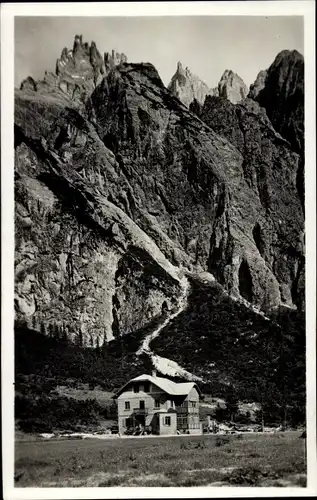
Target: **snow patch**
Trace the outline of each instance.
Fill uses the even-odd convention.
[[[152,360],[153,364],[157,370],[161,372],[163,375],[167,375],[175,377],[182,377],[187,379],[191,381],[198,381],[203,382],[202,378],[194,375],[183,368],[174,361],[168,359],[157,355],[152,355]]]

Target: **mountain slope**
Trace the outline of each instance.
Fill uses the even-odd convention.
[[[205,391],[219,397],[227,395],[230,390],[234,390],[240,400],[259,401],[264,400],[285,407],[286,401],[290,408],[298,405],[305,409],[305,336],[304,315],[288,309],[280,309],[265,319],[240,303],[231,300],[216,282],[209,282],[192,275],[190,294],[188,298],[188,307],[179,315],[151,342],[150,347],[160,355],[171,357],[186,369],[204,378],[205,384],[201,384]]]
[[[280,302],[280,285],[287,283],[289,300],[294,278],[280,277],[279,283],[268,259],[264,260],[255,237],[256,227],[271,227],[270,233],[278,242],[280,230],[272,220],[272,215],[263,201],[265,190],[271,190],[274,200],[276,187],[281,182],[285,183],[286,198],[279,201],[278,212],[284,232],[293,231],[288,226],[287,192],[296,206],[298,201],[291,172],[296,171],[297,158],[283,139],[279,137],[271,126],[272,138],[276,152],[275,159],[271,158],[271,149],[263,146],[261,176],[268,179],[266,185],[251,182],[246,172],[247,151],[240,151],[227,141],[215,134],[212,119],[207,127],[167,92],[159,80],[154,68],[149,65],[128,65],[107,77],[91,96],[94,120],[100,137],[116,154],[119,150],[133,190],[140,192],[140,202],[148,214],[138,215],[138,222],[145,231],[151,230],[148,215],[190,258],[190,264],[217,273],[217,277],[231,293],[242,296],[260,307],[270,307]],[[270,164],[281,163],[277,175],[281,178],[270,180]],[[267,237],[268,252],[276,258],[276,248]],[[303,230],[303,218],[300,212],[298,234]],[[142,178],[143,192],[138,189]]]
[[[32,339],[40,332],[59,340],[52,348],[55,356],[67,345],[67,352],[76,359],[69,368],[63,354],[63,376],[75,373],[80,378],[80,364],[89,363],[89,370],[84,369],[86,383],[93,374],[95,357],[85,347],[103,348],[103,356],[95,362],[101,379],[106,378],[107,387],[113,387],[125,378],[163,358],[179,364],[181,368],[199,377],[217,394],[223,394],[230,383],[237,387],[240,397],[256,398],[256,388],[252,380],[247,396],[242,388],[247,383],[248,357],[254,361],[252,376],[264,379],[271,370],[274,387],[280,391],[281,367],[275,374],[274,345],[282,354],[288,329],[292,338],[283,368],[291,373],[286,386],[291,388],[294,373],[290,368],[289,358],[299,365],[298,389],[303,383],[303,317],[292,309],[303,307],[304,285],[304,218],[296,185],[299,157],[288,140],[276,131],[264,110],[253,99],[244,99],[234,105],[227,97],[207,96],[203,106],[186,106],[164,86],[155,68],[150,64],[131,64],[115,55],[112,61],[76,38],[84,63],[74,69],[74,52],[60,59],[65,62],[45,85],[28,79],[15,94],[15,197],[16,201],[15,308],[19,332],[31,332]],[[295,318],[301,326],[296,334],[292,325],[284,324],[281,334],[275,334],[284,319],[279,314],[274,324],[271,320],[272,310],[280,311],[281,305],[287,306],[288,318]],[[74,91],[56,84],[67,77],[83,76],[83,85]],[[44,373],[45,367],[38,352],[34,370]],[[258,352],[267,348],[267,338],[271,342],[268,355],[258,357]],[[29,365],[22,352],[20,366]]]
[[[269,132],[275,145],[273,160],[271,149],[262,147],[261,179],[257,178],[256,168],[247,164],[249,153],[230,137],[231,144],[207,127],[165,89],[154,67],[148,64],[133,65],[125,63],[111,71],[96,88],[87,102],[85,114],[81,115],[67,106],[68,95],[53,106],[40,91],[17,92],[16,109],[17,123],[30,135],[41,138],[41,144],[75,175],[106,199],[109,206],[116,206],[143,231],[141,239],[150,237],[171,264],[191,269],[212,271],[231,294],[245,299],[264,309],[279,305],[281,301],[291,305],[296,298],[297,271],[301,254],[302,219],[291,222],[287,205],[297,203],[291,172],[296,168],[296,158],[266,122],[263,128]],[[36,176],[36,158],[19,147],[17,154],[17,172],[23,170],[23,184],[27,184],[28,176]],[[17,279],[19,314],[24,315],[19,297],[30,293],[29,274],[21,273],[21,283]],[[142,324],[158,312],[166,297],[163,293],[152,305],[153,313],[140,320]],[[34,206],[33,198],[38,198],[39,189],[31,188],[26,193],[24,203]],[[33,121],[33,110],[43,105],[44,126]],[[280,183],[286,184],[286,199],[275,196]],[[288,252],[280,246],[289,236],[293,240]],[[113,255],[110,275],[117,269],[118,257]],[[270,163],[280,163],[280,167],[272,177]],[[51,317],[58,312],[47,297]],[[114,325],[107,327],[107,338],[112,338]],[[89,275],[93,286],[98,286],[93,272]],[[29,316],[33,314],[35,306],[30,298]],[[108,310],[117,315],[117,307],[109,305]],[[130,331],[123,319],[120,330]],[[68,255],[70,243],[66,240],[64,254]],[[82,258],[77,243],[78,267]],[[104,320],[98,320],[97,329],[103,328]],[[55,198],[48,202],[53,213]],[[272,205],[265,195],[270,192],[273,200]],[[81,311],[81,317],[90,316],[89,312]],[[122,272],[126,273],[130,264],[125,264]],[[113,299],[114,305],[117,299],[112,286]],[[34,162],[33,168],[24,166]],[[74,241],[81,239],[77,234]]]

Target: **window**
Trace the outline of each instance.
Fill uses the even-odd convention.
[[[155,408],[160,408],[160,400],[155,400]]]
[[[130,410],[130,403],[131,402],[127,401],[125,403],[125,410]]]
[[[142,400],[140,400],[139,404],[139,408],[142,409],[146,408],[145,407],[145,402]]]
[[[146,382],[144,385],[144,392],[150,392],[150,386],[149,382]]]
[[[139,391],[139,385],[135,384],[137,385],[134,385],[134,389],[133,387],[135,393],[138,393]]]
[[[171,417],[167,416],[169,417],[165,417],[164,420],[164,425],[169,426],[171,425]]]

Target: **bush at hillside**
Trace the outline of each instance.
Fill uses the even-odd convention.
[[[98,404],[95,400],[89,400],[79,401],[71,398],[56,396],[55,395],[47,396],[42,395],[36,399],[32,399],[32,397],[18,394],[15,399],[15,415],[21,429],[25,432],[51,432],[57,430],[76,430],[80,426],[96,426],[100,419],[108,416],[103,407]]]

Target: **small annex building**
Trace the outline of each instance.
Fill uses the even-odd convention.
[[[138,428],[150,433],[158,435],[171,435],[179,433],[198,434],[202,433],[202,426],[199,416],[199,401],[201,394],[200,390],[196,383],[192,382],[176,383],[166,378],[156,376],[156,372],[152,372],[152,375],[144,374],[130,380],[116,393],[114,397],[117,401],[118,413],[118,425],[120,434],[128,433]]]

